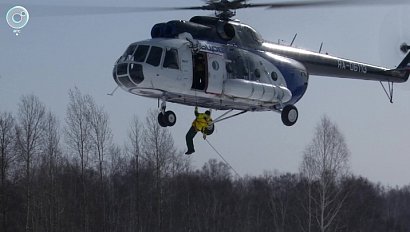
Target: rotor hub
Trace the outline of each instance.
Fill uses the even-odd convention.
[[[215,12],[215,16],[221,19],[226,20],[227,20],[235,16],[236,15],[236,11],[228,10],[224,11],[217,11]]]

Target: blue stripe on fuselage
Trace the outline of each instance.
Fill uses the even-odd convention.
[[[275,59],[274,56],[267,55],[265,52],[260,52],[259,56],[261,56],[270,62],[279,69],[279,70],[284,77],[287,87],[292,93],[292,97],[290,101],[285,104],[294,104],[300,100],[306,92],[308,84],[308,74],[305,67],[300,63],[295,60],[283,57],[280,57],[280,59]]]

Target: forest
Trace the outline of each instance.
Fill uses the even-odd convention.
[[[68,92],[69,101],[64,118],[59,119],[34,95],[25,95],[21,97],[17,112],[5,112],[0,109],[0,232],[100,232],[187,231],[227,232],[256,231],[285,232],[289,231],[312,232],[338,231],[343,232],[410,232],[410,186],[396,187],[387,187],[351,173],[349,166],[350,153],[343,135],[335,123],[325,116],[319,120],[311,141],[303,152],[299,173],[286,173],[266,172],[259,176],[234,176],[228,164],[212,158],[197,170],[192,167],[189,157],[176,147],[171,133],[157,124],[157,112],[148,111],[144,119],[135,118],[130,123],[125,145],[114,144],[108,113],[92,97],[75,88]]]

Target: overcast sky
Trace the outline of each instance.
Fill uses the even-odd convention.
[[[323,115],[327,115],[339,128],[344,135],[351,152],[350,163],[354,174],[366,177],[373,181],[392,186],[410,184],[410,83],[395,86],[395,104],[390,104],[378,82],[363,81],[311,76],[308,89],[303,99],[296,104],[299,110],[299,120],[295,126],[287,127],[282,124],[279,114],[270,112],[250,113],[217,124],[216,132],[208,138],[240,174],[260,175],[263,171],[298,172],[304,149],[312,139],[315,127]],[[15,36],[5,20],[7,9],[3,7],[0,12],[0,111],[16,111],[20,97],[25,94],[35,94],[58,116],[63,125],[69,89],[76,86],[84,93],[90,94],[109,112],[116,142],[122,144],[131,118],[135,113],[142,121],[147,111],[156,108],[158,101],[130,94],[120,89],[111,97],[106,95],[116,87],[111,75],[113,64],[130,43],[150,38],[150,29],[154,24],[175,19],[189,20],[193,15],[208,15],[213,12],[185,11],[108,15],[39,17],[48,12],[34,11],[30,20],[19,36]],[[410,6],[400,6],[352,7],[279,10],[252,9],[238,11],[237,18],[255,28],[266,40],[275,41],[282,39],[289,42],[296,33],[299,33],[294,46],[316,51],[324,41],[323,52],[359,61],[393,68],[405,56],[398,51],[399,45],[406,41],[410,43],[410,31],[407,26],[410,18],[406,13],[410,10]],[[156,1],[140,0],[115,0],[62,1],[32,0],[17,2],[22,5],[37,3],[41,4],[54,3],[94,6],[148,6],[189,6],[203,3],[195,0],[160,0]],[[185,135],[194,117],[193,108],[169,103],[166,107],[177,114],[177,124],[170,129],[178,148],[185,151]],[[197,168],[210,158],[219,158],[201,137],[195,139],[196,153],[191,157]],[[215,116],[222,113],[216,111]]]

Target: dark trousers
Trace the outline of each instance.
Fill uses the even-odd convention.
[[[196,129],[192,126],[191,127],[187,133],[186,136],[186,141],[187,147],[189,152],[194,151],[194,148],[193,139],[197,133]]]

